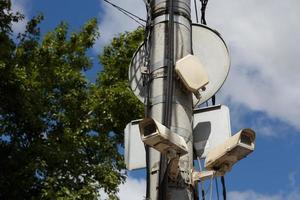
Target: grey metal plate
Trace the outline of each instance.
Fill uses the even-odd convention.
[[[221,87],[226,79],[229,72],[230,64],[230,59],[228,50],[226,45],[220,34],[206,26],[200,25],[192,25],[192,38],[193,44],[192,42],[193,51],[194,55],[198,57],[203,65],[205,69],[208,74],[209,82],[207,86],[205,91],[201,92],[201,99],[199,103],[200,105],[210,99]]]
[[[194,110],[193,129],[193,137],[194,141],[193,141],[197,156],[201,158],[205,158],[209,151],[218,145],[222,143],[231,136],[231,131],[229,111],[228,107],[223,105],[216,106],[210,107]]]
[[[124,138],[125,150],[124,155],[125,159],[125,163],[128,170],[132,170],[144,168],[146,167],[146,157],[144,145],[141,139],[140,135],[139,126],[139,122],[142,120],[134,120],[127,124],[127,125],[124,131]]]

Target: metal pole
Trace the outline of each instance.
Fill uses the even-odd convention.
[[[172,132],[180,135],[184,138],[190,151],[187,155],[180,157],[178,167],[180,171],[179,175],[176,180],[171,180],[168,176],[168,160],[157,151],[150,148],[147,155],[148,165],[147,199],[155,200],[159,199],[186,200],[190,200],[194,199],[192,182],[191,182],[193,163],[192,113],[192,94],[188,91],[185,88],[176,77],[173,70],[174,64],[177,60],[192,52],[191,39],[190,1],[190,0],[151,0],[151,13],[153,21],[153,26],[151,32],[150,73],[149,92],[149,111],[148,115],[171,129]]]

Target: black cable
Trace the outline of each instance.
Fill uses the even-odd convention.
[[[207,25],[205,24],[207,24],[206,21],[205,15],[207,3],[208,3],[208,0],[200,0],[202,6],[201,7],[201,24]]]
[[[223,191],[223,200],[226,200],[226,189],[225,180],[224,176],[221,176],[221,180]]]
[[[202,194],[202,200],[205,200],[205,192],[203,188],[201,192]]]
[[[141,21],[145,22],[147,21],[138,16],[124,9],[119,6],[118,6],[115,4],[114,4],[111,2],[107,0],[103,0],[108,3],[114,7],[120,10],[121,11],[122,11],[136,18]]]
[[[146,92],[146,97],[144,102],[145,108],[145,116],[148,117],[150,106],[149,102],[150,102],[149,98],[150,96],[149,84],[150,78],[149,74],[150,70],[150,60],[151,42],[152,23],[151,9],[150,2],[152,0],[144,0],[146,6],[147,14],[147,18],[146,25],[144,33],[144,44],[145,54],[143,62],[144,62],[144,66],[146,66],[147,70],[148,73],[143,76],[144,80],[143,80]]]
[[[196,150],[197,149],[193,148],[193,156],[196,157],[197,157],[198,164],[200,169],[200,173],[202,170],[201,161],[197,156]],[[205,191],[203,186],[203,182],[201,181],[199,182],[202,184],[199,184],[201,188],[201,190],[202,200],[205,200]]]
[[[140,25],[144,27],[145,25],[138,21],[138,20],[143,21],[141,22],[145,22],[147,21],[130,12],[120,7],[115,4],[114,4],[107,0],[103,0],[107,3],[114,7],[127,16],[133,20]],[[137,20],[135,19],[139,19]]]
[[[151,17],[151,13],[150,0],[147,0],[147,2],[145,1],[147,12],[147,20],[146,24],[144,40],[145,54],[145,58],[144,63],[147,68],[148,72],[150,71],[150,53],[151,47],[150,45],[151,31],[152,26],[151,25],[152,21]],[[151,178],[150,169],[150,155],[149,150],[150,152],[149,146],[145,145],[146,153],[146,178],[147,182],[146,187],[146,200],[150,199],[150,192],[151,194],[150,187],[150,176]],[[144,76],[144,77],[146,92],[145,105],[145,116],[149,118],[149,111],[150,107],[149,102],[149,76],[148,74]]]
[[[196,17],[196,21],[198,25],[199,22],[198,15],[197,2],[198,1],[194,0],[195,11]]]
[[[147,183],[150,183],[150,165],[149,152],[150,148],[149,150],[149,146],[145,145],[144,144],[146,155],[146,177]],[[146,199],[150,198],[150,185],[148,184],[146,184]]]
[[[201,24],[207,25],[206,18],[206,9],[208,1],[209,0],[200,0],[201,4]],[[214,94],[211,99],[212,101],[212,105],[215,105],[216,101],[216,97]],[[208,101],[206,101],[206,105],[208,106]]]
[[[171,125],[173,97],[173,84],[174,80],[173,76],[174,60],[174,8],[173,1],[169,1],[169,12],[168,31],[168,59],[167,78],[167,87],[166,102],[164,122],[167,127],[170,127]]]
[[[215,105],[216,101],[216,96],[214,94],[212,97],[212,105]]]
[[[170,128],[172,119],[172,114],[173,92],[173,84],[174,80],[173,76],[174,58],[174,9],[173,0],[170,0],[168,5],[169,11],[168,32],[168,46],[167,44],[168,50],[167,48],[168,56],[167,81],[166,102],[164,108],[164,114],[163,121],[165,126],[169,128]],[[160,179],[159,196],[159,200],[163,200],[167,199],[167,189],[168,185],[166,184],[167,178],[167,169],[168,167],[167,162],[167,158],[165,155],[161,155],[160,164],[160,172],[159,170],[160,176],[159,174]]]

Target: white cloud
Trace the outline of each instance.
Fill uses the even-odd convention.
[[[232,65],[229,77],[225,83],[223,90],[223,98],[229,98],[235,103],[242,104],[255,111],[260,111],[264,112],[271,117],[277,118],[293,126],[299,130],[300,106],[300,80],[298,77],[300,73],[300,49],[298,45],[300,42],[300,24],[299,17],[300,2],[292,0],[281,1],[267,0],[263,1],[255,0],[244,0],[246,1],[234,0],[229,2],[220,0],[209,1],[207,13],[207,20],[210,25],[220,31],[229,45],[231,51]]]
[[[252,190],[240,191],[230,191],[228,194],[228,199],[233,200],[299,200],[300,198],[300,191],[297,187],[296,179],[297,173],[298,172],[294,171],[288,174],[288,180],[289,178],[287,190],[278,192],[277,194],[266,194],[258,193]]]
[[[300,43],[300,22],[299,17],[300,1],[290,0],[283,1],[275,0],[233,0],[229,2],[222,0],[209,1],[206,13],[209,26],[218,30],[223,36],[231,51],[232,64],[229,76],[222,89],[223,90],[221,100],[231,100],[233,104],[238,104],[244,106],[251,111],[257,111],[265,113],[267,117],[274,119],[278,119],[300,130],[300,125],[299,121],[300,117],[300,78],[298,78],[300,71],[300,48],[298,47]],[[102,10],[99,15],[100,19],[100,31],[102,35],[96,45],[96,48],[98,52],[118,33],[135,29],[139,25],[106,3],[102,0],[100,0]],[[144,18],[146,13],[144,4],[142,0],[124,0],[120,1],[114,0],[113,2],[130,11]],[[273,131],[269,129],[268,134],[272,135]]]
[[[28,18],[26,17],[28,14],[28,4],[29,0],[12,0],[12,10],[14,13],[18,12],[26,16],[25,17],[25,18],[17,23],[13,23],[12,26],[14,33],[14,34],[18,35],[17,34],[24,31],[26,27],[27,21],[28,23]]]
[[[296,178],[298,174],[297,171],[294,171],[288,174],[289,183],[289,187],[294,188],[296,188],[296,184],[297,184]]]
[[[101,11],[99,12],[100,23],[99,27],[101,35],[95,46],[97,52],[101,51],[104,46],[115,36],[119,33],[126,31],[132,31],[140,25],[113,7],[102,0],[100,0]],[[146,12],[145,5],[143,0],[121,0],[123,1],[112,0],[111,2],[132,13],[144,19],[146,18]]]
[[[252,190],[240,191],[232,191],[228,192],[228,199],[233,200],[295,200],[300,199],[300,193],[295,186],[294,180],[293,180],[289,182],[294,183],[294,184],[292,188],[294,189],[291,191],[280,192],[276,194],[266,194],[258,193]],[[119,190],[120,189],[118,196],[120,197],[120,200],[141,200],[145,198],[146,183],[145,179],[136,179],[133,177],[128,177],[126,183],[121,185],[120,184]],[[293,178],[290,179],[293,179],[295,175],[295,173],[292,173],[288,176]]]
[[[122,184],[119,188],[119,194],[120,200],[140,200],[145,199],[146,193],[146,183],[145,179],[136,179],[132,177],[128,177],[125,184]]]
[[[121,200],[141,200],[145,199],[146,193],[146,183],[145,179],[137,179],[133,177],[128,177],[125,183],[120,185],[119,187],[119,191],[118,195],[120,199]],[[100,199],[108,199],[108,195],[103,191],[105,190],[101,190],[99,191],[100,195]]]
[[[257,193],[253,191],[249,190],[250,191],[233,191],[228,193],[228,199],[235,200],[296,200],[300,199],[300,193],[297,191],[293,191],[285,194],[281,193],[281,194],[270,195]]]
[[[238,191],[232,191],[228,192],[228,199],[233,200],[296,200],[300,199],[300,194],[299,187],[297,190],[295,176],[298,174],[295,172],[291,172],[288,176],[289,180],[290,190],[288,191],[281,191],[275,194],[259,193],[252,190]],[[141,200],[145,198],[146,186],[146,180],[144,179],[137,179],[133,177],[128,177],[125,183],[119,186],[119,192],[118,196],[120,197],[120,200]],[[106,196],[104,195],[103,197],[103,191],[102,193],[102,198]]]

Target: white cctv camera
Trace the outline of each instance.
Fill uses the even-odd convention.
[[[210,151],[206,157],[205,166],[207,170],[212,170],[217,172],[217,175],[223,175],[227,172],[231,170],[231,168],[234,164],[248,155],[252,152],[254,151],[255,145],[255,133],[253,130],[249,129],[243,129],[228,139],[223,143],[219,145]]]
[[[155,149],[163,154],[172,155],[174,155],[174,153],[179,156],[186,154],[187,154],[188,150],[187,145],[183,137],[171,132],[168,128],[151,118],[145,118],[139,123],[139,127],[142,141],[146,144]]]

